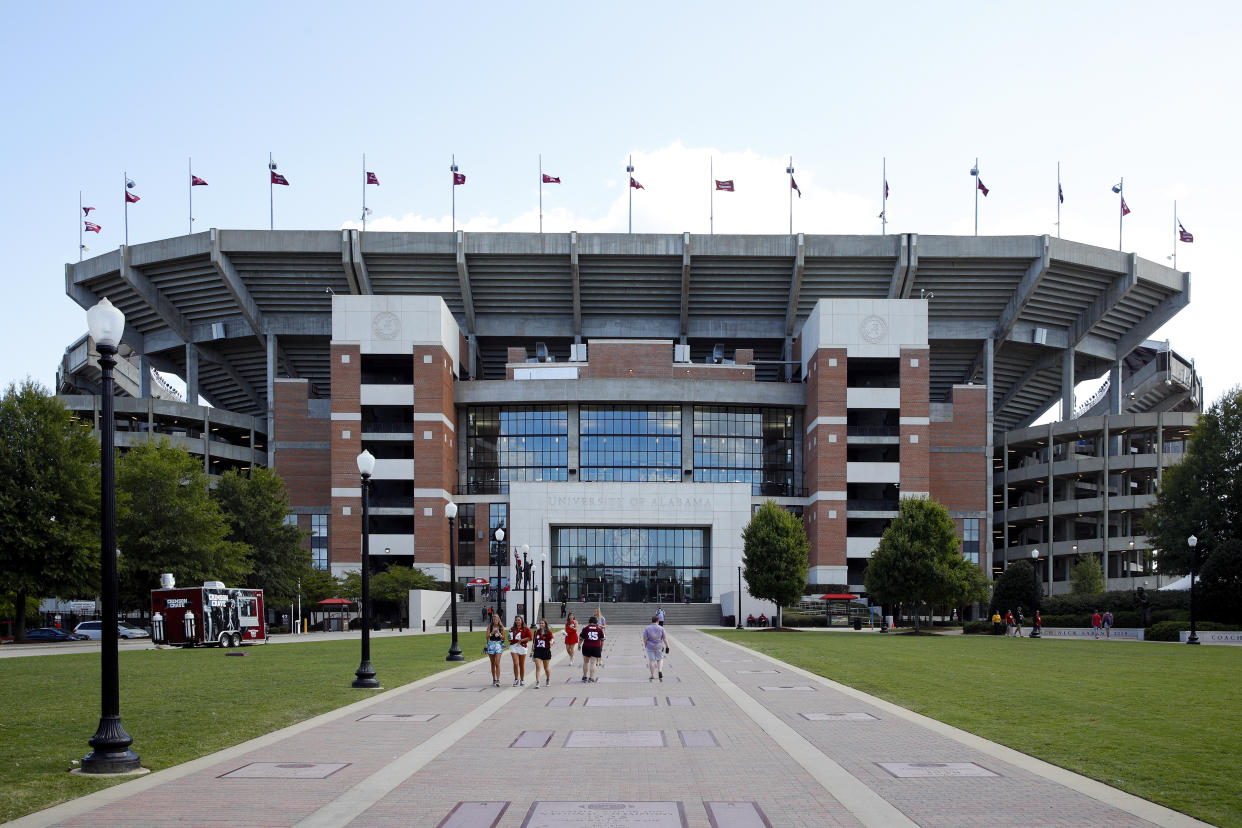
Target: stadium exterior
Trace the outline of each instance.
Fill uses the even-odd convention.
[[[106,296],[126,314],[125,343],[139,367],[134,396],[151,397],[151,368],[183,377],[189,401],[206,400],[211,408],[159,399],[150,410],[179,406],[207,452],[216,420],[232,429],[228,463],[266,462],[283,475],[300,525],[312,531],[317,565],[339,573],[359,567],[362,525],[356,455],[366,447],[378,458],[371,501],[370,552],[447,578],[449,539],[443,506],[458,503],[458,578],[495,578],[495,528],[507,529],[506,547],[528,550],[551,598],[712,602],[733,606],[743,527],[755,507],[770,498],[802,516],[811,542],[811,582],[861,589],[865,565],[902,496],[932,496],[950,508],[968,557],[993,571],[1037,549],[1052,591],[1066,590],[1068,568],[1080,553],[1101,555],[1113,580],[1151,573],[1149,550],[1135,518],[1201,406],[1201,386],[1192,366],[1150,336],[1189,302],[1189,275],[1125,253],[1044,236],[1007,237],[389,233],[215,230],[129,247],[66,267],[66,293],[84,309]],[[64,363],[58,385],[71,407],[93,411],[91,360]],[[1075,421],[1075,384],[1102,376],[1106,386]],[[1060,403],[1062,422],[1032,426],[1050,406]],[[1123,436],[1137,428],[1152,439],[1141,443]]]

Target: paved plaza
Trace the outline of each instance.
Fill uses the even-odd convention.
[[[414,683],[363,697],[357,703],[218,753],[114,787],[16,821],[15,826],[401,826],[567,828],[825,826],[1189,826],[1203,823],[690,628],[669,628],[670,650],[662,681],[649,682],[639,627],[612,626],[597,683],[584,684],[558,644],[551,687],[536,689],[531,665],[525,687],[511,688],[510,658],[503,656],[502,688],[492,688],[485,658]]]

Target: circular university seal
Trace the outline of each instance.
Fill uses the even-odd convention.
[[[399,337],[401,330],[401,323],[399,317],[391,312],[385,311],[374,314],[372,327],[374,338],[385,340],[393,340]]]
[[[887,337],[888,329],[886,321],[880,317],[875,315],[871,315],[863,319],[860,325],[860,334],[863,340],[868,343],[873,344],[879,343]]]

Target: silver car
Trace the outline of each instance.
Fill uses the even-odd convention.
[[[78,624],[74,629],[75,633],[83,635],[92,640],[101,640],[103,621],[86,621]],[[145,629],[131,625],[123,621],[118,621],[118,636],[124,639],[149,638],[150,634]]]

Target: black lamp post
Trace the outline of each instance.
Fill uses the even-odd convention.
[[[497,544],[496,561],[496,576],[495,598],[496,604],[495,615],[497,619],[501,619],[503,624],[503,618],[500,612],[501,607],[502,585],[502,562],[507,560],[507,551],[504,545],[505,532],[503,527],[498,527],[495,532],[494,536]]]
[[[1190,620],[1191,628],[1187,643],[1194,645],[1200,644],[1196,630],[1195,597],[1195,580],[1197,559],[1196,555],[1197,537],[1191,534],[1187,540],[1191,555],[1190,566]]]
[[[739,564],[737,568],[738,574],[738,587],[736,629],[739,630],[743,630],[743,625],[741,615],[741,611],[742,607],[741,603],[742,587],[742,568]]]
[[[361,651],[361,661],[351,686],[360,689],[376,689],[380,687],[370,660],[370,629],[371,625],[370,606],[369,539],[369,491],[376,458],[369,451],[365,450],[357,456],[357,465],[361,480],[362,516],[361,583],[362,588]]]
[[[88,311],[88,326],[98,352],[102,378],[101,399],[102,430],[101,439],[101,556],[102,595],[101,666],[101,716],[96,733],[88,740],[93,750],[81,761],[82,772],[95,774],[127,773],[141,769],[140,757],[130,750],[133,740],[123,727],[119,710],[118,615],[118,587],[115,527],[115,508],[113,368],[125,321],[124,314],[104,298]]]
[[[540,590],[540,598],[541,602],[545,603],[549,600],[546,591],[546,578],[547,556],[545,551],[540,554],[540,573],[541,577]]]
[[[1033,604],[1032,609],[1031,631],[1028,637],[1035,638],[1041,638],[1040,630],[1034,619],[1034,614],[1039,608],[1040,586],[1039,569],[1039,549],[1033,549],[1031,553],[1032,559],[1034,590],[1032,600]]]
[[[525,620],[528,626],[532,621],[533,616],[528,599],[528,589],[530,585],[528,561],[529,544],[523,544],[521,548],[522,550],[522,566],[519,574],[522,584],[523,593],[522,608]]]
[[[456,539],[454,533],[454,523],[458,508],[454,502],[448,502],[444,509],[444,513],[449,523],[449,551],[450,573],[450,616],[452,632],[451,644],[446,660],[450,662],[465,661],[458,642],[458,629],[456,599]]]

